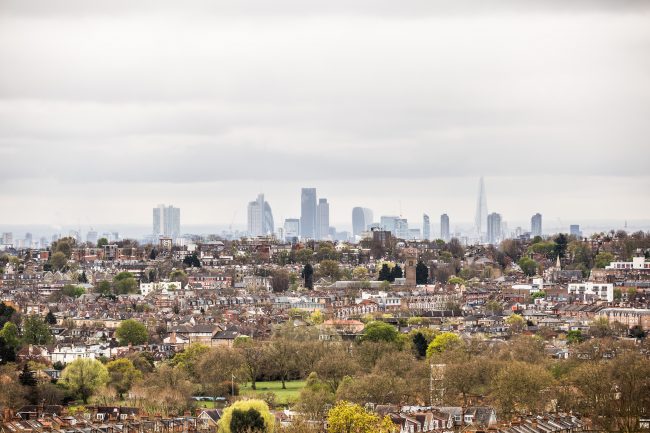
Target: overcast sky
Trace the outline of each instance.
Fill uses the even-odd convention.
[[[369,206],[378,215],[400,213],[419,224],[424,211],[434,220],[444,211],[455,221],[473,221],[479,175],[485,175],[489,211],[501,212],[505,220],[527,221],[534,212],[570,219],[646,219],[650,217],[650,4],[646,1],[346,1],[309,2],[304,0],[162,1],[0,1],[0,223],[90,224],[111,223],[149,224],[153,205],[168,203],[181,207],[183,224],[227,223],[245,220],[247,202],[264,191],[277,221],[299,216],[301,187],[314,187],[330,201],[332,223],[349,226],[353,205]]]

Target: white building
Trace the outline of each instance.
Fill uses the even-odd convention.
[[[642,270],[650,270],[650,262],[646,261],[644,256],[640,257],[633,257],[632,262],[611,262],[610,265],[606,266],[606,269],[619,269]]]
[[[580,301],[593,301],[598,300],[610,302],[613,302],[614,299],[613,284],[588,282],[584,282],[582,283],[573,283],[568,285],[568,292],[570,296],[572,295],[577,297]]]
[[[90,359],[97,359],[102,356],[110,359],[111,353],[110,347],[105,347],[97,345],[92,346],[77,346],[55,347],[49,354],[52,363],[60,362],[64,364],[67,364],[77,359],[83,358]]]
[[[140,283],[140,293],[144,296],[146,296],[153,292],[159,291],[163,292],[167,292],[176,290],[180,290],[182,287],[182,282],[155,282],[153,283]]]

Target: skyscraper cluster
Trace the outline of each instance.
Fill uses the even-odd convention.
[[[176,208],[171,205],[167,206],[160,204],[155,208],[153,208],[153,236],[156,237],[163,236],[177,238],[180,236],[180,209]]]
[[[300,238],[305,239],[323,240],[330,238],[329,203],[326,198],[317,199],[317,195],[316,188],[302,188],[301,197]]]
[[[254,201],[249,202],[247,210],[248,220],[247,231],[250,236],[254,237],[271,235],[274,231],[274,222],[271,208],[268,202],[264,198],[264,194],[258,194],[257,199]]]

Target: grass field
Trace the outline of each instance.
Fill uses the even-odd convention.
[[[256,390],[251,390],[251,384],[249,383],[240,387],[240,394],[252,397],[261,394],[271,392],[276,395],[276,404],[285,405],[295,402],[298,398],[301,389],[305,387],[306,381],[286,381],[286,389],[282,389],[282,385],[281,381],[271,381],[269,382],[256,382]]]

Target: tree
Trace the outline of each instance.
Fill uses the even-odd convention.
[[[318,271],[321,276],[327,278],[334,280],[338,280],[340,276],[339,262],[335,260],[331,260],[327,259],[328,260],[323,260],[319,263],[318,267]]]
[[[505,364],[495,377],[493,384],[492,396],[495,400],[499,408],[504,414],[509,415],[517,412],[526,413],[543,409],[546,402],[546,397],[540,392],[545,388],[551,387],[553,379],[549,372],[541,366],[518,361],[512,361]]]
[[[403,273],[402,269],[399,264],[397,264],[392,268],[391,273],[391,280],[389,281],[393,281],[398,278],[403,278]]]
[[[275,417],[271,413],[266,402],[258,399],[253,399],[249,400],[240,400],[225,408],[219,421],[219,425],[218,429],[219,433],[245,433],[270,432],[274,431]],[[240,412],[236,415],[235,416],[235,412]]]
[[[313,289],[313,274],[314,272],[313,267],[310,263],[306,263],[302,271],[302,276],[304,279],[304,284],[305,288],[309,289]],[[300,250],[303,251],[305,250]]]
[[[145,325],[134,319],[128,319],[121,322],[117,328],[115,334],[120,345],[125,346],[130,344],[133,345],[141,345],[146,343],[149,337],[147,329]]]
[[[428,283],[429,275],[429,270],[427,266],[421,261],[418,261],[417,265],[416,266],[416,284],[421,285],[427,284]]]
[[[358,266],[353,269],[352,274],[354,280],[363,281],[367,280],[369,278],[369,274],[368,269],[364,266]]]
[[[362,341],[375,341],[373,342],[381,341],[392,342],[396,341],[399,335],[397,329],[393,326],[387,323],[379,321],[373,321],[366,325],[364,329],[361,337]]]
[[[2,390],[0,393],[0,406],[10,408],[16,409],[22,406],[26,403],[25,396],[26,398],[27,389],[19,383],[19,370],[17,370],[15,365],[8,364],[6,365],[0,365],[0,386]]]
[[[383,263],[381,268],[380,269],[378,277],[378,281],[387,281],[391,282],[394,281],[391,270],[388,264],[387,263]]]
[[[566,234],[561,233],[555,238],[554,242],[555,244],[554,249],[554,253],[557,258],[558,255],[561,259],[565,257],[568,244],[568,238]]]
[[[333,405],[335,401],[335,396],[328,385],[321,380],[316,373],[312,372],[307,378],[306,385],[301,391],[297,405],[299,410],[303,413],[307,415],[309,420],[320,420],[324,418],[327,407]]]
[[[457,276],[455,276],[450,278],[449,278],[448,282],[449,284],[458,285],[463,285],[467,282],[464,279]]]
[[[354,375],[359,369],[358,363],[351,357],[349,353],[339,346],[332,346],[328,352],[327,356],[324,356],[314,364],[314,371],[322,381],[330,387],[330,391],[334,394],[345,376]]]
[[[217,347],[208,351],[202,353],[193,365],[192,372],[195,373],[205,392],[216,397],[220,396],[224,396],[232,393],[231,381],[234,375],[239,378],[242,361],[240,353],[232,348],[226,347]],[[226,387],[223,386],[227,383]]]
[[[450,349],[456,347],[461,344],[462,341],[458,335],[454,333],[450,332],[444,332],[437,335],[429,345],[426,351],[427,358],[431,358],[434,354],[438,354]]]
[[[140,398],[147,404],[150,412],[161,412],[165,414],[177,415],[192,407],[191,397],[196,389],[196,385],[191,382],[187,374],[183,369],[166,364],[163,364],[151,374],[147,375],[141,385],[134,386],[131,393]]]
[[[328,412],[327,420],[328,428],[328,433],[389,433],[393,431],[395,427],[388,417],[381,418],[377,415],[369,412],[359,405],[345,401],[339,401],[337,405]]]
[[[521,315],[517,314],[512,314],[506,318],[505,323],[509,326],[510,332],[514,333],[518,333],[523,331],[526,325],[526,321]]]
[[[596,268],[604,268],[614,261],[615,259],[614,255],[608,252],[599,252],[596,256],[595,258],[594,265]]]
[[[66,284],[61,290],[61,294],[72,298],[77,298],[86,293],[84,288],[80,286]]]
[[[235,339],[233,346],[239,351],[242,358],[242,366],[251,383],[251,388],[256,391],[256,382],[258,377],[265,366],[268,359],[268,354],[263,345],[259,342],[248,337],[239,337]]]
[[[296,261],[305,265],[309,263],[313,258],[314,253],[312,249],[306,248],[304,248],[299,250],[295,253],[295,257]]]
[[[0,338],[4,339],[4,344],[8,347],[14,350],[18,349],[20,345],[20,341],[19,330],[15,323],[11,322],[6,322],[0,331]]]
[[[414,349],[418,357],[423,358],[426,356],[426,352],[428,347],[428,343],[426,338],[421,332],[417,332],[413,334],[412,341]]]
[[[26,318],[23,323],[23,334],[22,339],[24,344],[41,345],[49,344],[54,339],[46,322],[38,316],[32,315]]]
[[[503,311],[503,305],[499,302],[495,300],[489,300],[485,305],[485,310],[489,313],[493,315],[500,315]]]
[[[568,331],[566,336],[566,340],[568,344],[575,344],[584,341],[584,338],[582,334],[581,330],[572,330]]]
[[[50,325],[55,325],[56,323],[56,318],[51,310],[49,310],[45,318],[45,321]]]
[[[89,282],[88,281],[85,271],[85,270],[79,275],[78,280],[78,282],[81,283],[85,284]]]
[[[287,291],[289,287],[289,279],[290,279],[288,270],[283,269],[279,269],[273,271],[271,275],[272,281],[271,283],[273,292],[277,293]]]
[[[103,248],[103,247],[108,245],[108,239],[104,237],[100,238],[99,238],[97,242],[97,248]]]
[[[187,267],[193,267],[200,268],[201,266],[201,262],[196,253],[186,256],[183,260],[183,264]]]
[[[19,381],[23,386],[30,387],[34,388],[37,384],[34,372],[29,369],[28,363],[25,363],[22,371],[19,376]]]
[[[142,377],[142,373],[136,368],[131,360],[124,358],[120,358],[105,364],[109,374],[109,384],[116,390],[121,400],[124,393],[130,390],[135,381]]]
[[[74,393],[81,397],[85,405],[88,401],[88,398],[100,387],[106,384],[109,376],[107,368],[100,362],[96,360],[87,358],[79,358],[68,364],[61,374],[61,382],[69,388]]]
[[[519,260],[518,264],[520,268],[521,268],[525,275],[529,276],[533,276],[537,273],[538,265],[536,261],[528,257],[523,257]]]
[[[119,272],[113,280],[113,287],[115,294],[123,294],[136,293],[138,290],[138,282],[130,272]]]
[[[68,259],[64,253],[59,251],[60,252],[56,252],[50,257],[49,261],[52,268],[56,270],[60,270],[64,268],[67,264]]]

